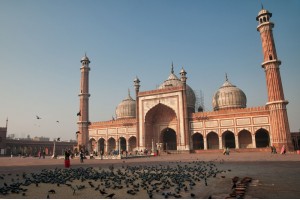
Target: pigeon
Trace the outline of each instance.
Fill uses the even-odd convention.
[[[77,116],[81,116],[81,112],[80,110],[77,114]]]
[[[99,191],[102,195],[107,194],[105,191],[100,189]]]
[[[106,198],[108,198],[112,199],[112,197],[116,194],[112,193],[106,196]]]
[[[41,118],[40,117],[36,115],[36,119],[43,119]]]
[[[56,194],[55,193],[57,192],[53,189],[49,190],[48,193]]]

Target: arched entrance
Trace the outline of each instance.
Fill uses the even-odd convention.
[[[121,152],[124,151],[126,151],[126,139],[123,137],[118,138],[120,139],[120,148]]]
[[[224,138],[222,138],[224,143],[223,143],[225,148],[234,148],[236,147],[235,142],[235,138],[234,133],[233,133],[230,131],[225,131],[222,136]]]
[[[257,130],[255,134],[256,147],[259,148],[268,147],[270,144],[270,140],[268,132],[264,129],[260,128],[262,129]]]
[[[197,150],[204,149],[204,143],[203,136],[199,133],[195,133],[195,135],[194,133],[192,137],[193,145],[193,150]]]
[[[100,152],[105,153],[105,139],[104,138],[100,138],[98,141],[98,145],[99,153],[102,153]]]
[[[133,151],[134,149],[135,147],[136,149],[136,138],[137,137],[134,136],[130,137],[128,141],[129,145],[129,147],[128,151]]]
[[[145,141],[145,148],[150,149],[152,148],[152,140],[154,144],[163,142],[163,136],[162,138],[163,133],[165,133],[167,129],[161,127],[177,127],[177,119],[175,111],[171,108],[161,103],[159,103],[148,111],[145,116],[145,133],[143,137],[144,137]],[[172,149],[177,149],[176,140],[176,132],[175,134],[175,144],[168,144],[169,147],[168,150],[171,146]],[[166,141],[167,140],[169,136],[168,132],[165,137]],[[174,142],[173,139],[172,142]]]
[[[177,150],[177,144],[176,133],[173,129],[169,128],[167,128],[163,130],[161,134],[161,143],[163,143],[163,150]]]
[[[239,144],[239,148],[253,148],[252,143],[252,137],[250,132],[246,130],[243,130],[239,132],[238,136]]]
[[[207,134],[207,148],[210,149],[219,149],[219,138],[217,134],[218,133],[212,132],[211,132]]]
[[[116,150],[116,140],[113,138],[109,138],[107,142],[108,144],[107,150],[108,152],[109,153],[114,150]]]

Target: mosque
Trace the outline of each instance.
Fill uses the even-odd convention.
[[[258,22],[257,30],[260,34],[262,43],[263,61],[261,65],[265,73],[268,96],[268,103],[259,107],[247,107],[247,98],[243,91],[228,80],[227,75],[225,81],[212,97],[213,111],[205,112],[202,107],[195,108],[196,97],[194,91],[187,83],[187,72],[182,68],[177,77],[172,65],[168,78],[156,89],[148,91],[140,91],[140,80],[136,77],[134,81],[135,97],[129,95],[116,107],[116,119],[105,121],[89,122],[89,83],[90,59],[85,55],[81,60],[80,102],[80,110],[77,115],[79,118],[77,136],[79,149],[83,148],[89,151],[102,152],[106,153],[115,150],[131,151],[148,149],[152,150],[182,151],[193,152],[204,150],[229,148],[240,149],[254,149],[275,146],[279,152],[284,144],[288,151],[293,149],[286,107],[289,101],[285,100],[280,73],[280,61],[277,55],[272,31],[274,24],[270,20],[273,14],[262,8],[256,18]]]

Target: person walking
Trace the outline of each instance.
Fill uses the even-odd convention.
[[[82,149],[80,152],[80,162],[83,163],[84,155]]]
[[[284,144],[281,149],[281,154],[284,155],[286,154],[286,149]]]
[[[70,166],[70,155],[71,155],[69,150],[66,150],[65,153],[65,161],[64,165],[65,163],[65,168],[69,168]]]

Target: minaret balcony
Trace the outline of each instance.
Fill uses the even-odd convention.
[[[81,93],[77,96],[85,96],[90,97],[90,94],[88,93]]]
[[[272,64],[270,63],[275,63],[279,65],[277,66],[281,65],[281,61],[276,59],[272,59],[274,60],[269,60],[264,62],[261,64],[262,68],[265,68],[265,65]]]

